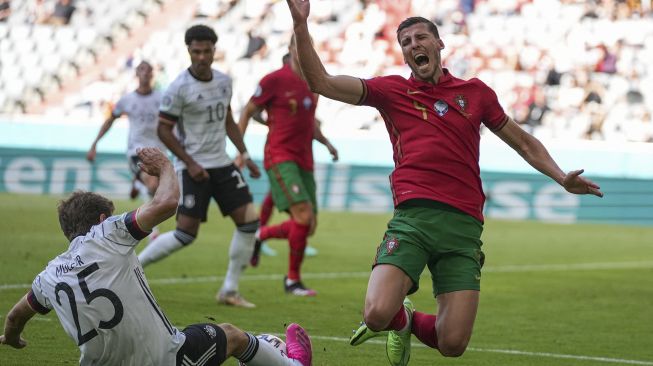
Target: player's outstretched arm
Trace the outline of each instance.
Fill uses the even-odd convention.
[[[312,45],[312,41],[308,29],[307,20],[310,10],[310,1],[306,0],[287,0],[288,5],[293,19],[295,39],[296,46],[300,67],[304,76],[312,91],[329,98],[350,104],[358,104],[361,100],[364,91],[361,79],[344,75],[333,76],[328,74]]]
[[[28,295],[24,295],[19,302],[15,304],[11,311],[7,314],[4,326],[4,334],[0,335],[0,344],[8,345],[14,348],[20,349],[25,347],[28,343],[20,336],[26,324],[36,313],[31,307],[27,299]]]
[[[542,173],[548,176],[565,188],[568,192],[576,194],[591,194],[600,197],[604,196],[599,186],[590,180],[581,176],[584,170],[577,170],[566,173],[560,169],[543,144],[536,138],[522,129],[516,122],[507,116],[508,120],[501,129],[495,132],[499,137],[516,151],[532,166]]]
[[[93,142],[88,152],[86,157],[89,162],[94,162],[96,155],[96,148],[97,144],[102,137],[108,132],[116,118],[112,113],[103,123],[97,136]]]
[[[175,214],[180,195],[180,191],[178,181],[172,165],[168,158],[157,148],[147,147],[136,151],[140,161],[139,166],[146,174],[159,177],[159,184],[153,197],[150,201],[142,205],[137,212],[136,219],[140,228],[144,231],[149,231],[155,226],[159,224]]]

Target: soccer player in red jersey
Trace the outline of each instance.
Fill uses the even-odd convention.
[[[314,137],[326,145],[332,155],[337,156],[337,152],[322,134],[316,123],[315,113],[318,96],[311,92],[298,67],[294,36],[289,47],[290,59],[282,68],[267,75],[261,80],[254,94],[245,107],[239,121],[239,126],[243,134],[250,119],[265,109],[267,113],[267,123],[269,130],[264,151],[264,167],[268,174],[272,196],[275,206],[281,211],[289,211],[291,219],[274,226],[262,226],[257,233],[257,241],[263,241],[270,238],[287,238],[290,246],[289,267],[284,283],[284,288],[287,293],[299,296],[316,296],[316,291],[305,286],[301,280],[300,270],[308,238],[315,229],[317,208],[315,180],[313,174],[314,165],[312,147],[312,141]]]
[[[566,173],[560,169],[541,142],[521,129],[502,109],[493,90],[476,78],[467,81],[456,78],[441,66],[441,50],[445,47],[436,26],[426,18],[412,17],[405,20],[397,28],[397,37],[406,63],[413,73],[409,79],[398,76],[378,77],[366,80],[344,75],[332,76],[327,73],[312,45],[307,24],[311,3],[306,0],[287,0],[292,15],[300,66],[306,80],[314,92],[345,103],[375,107],[384,119],[393,148],[395,168],[390,177],[395,207],[394,215],[377,252],[370,277],[365,301],[364,322],[351,339],[350,344],[357,345],[385,330],[389,331],[386,350],[391,365],[406,365],[409,361],[411,332],[423,343],[438,350],[442,355],[453,357],[463,355],[470,339],[479,301],[481,270],[484,258],[480,238],[483,226],[482,208],[485,200],[481,184],[479,163],[480,127],[484,125],[497,135],[537,170],[550,177],[570,193],[603,196],[596,184],[582,177],[583,169]],[[406,296],[416,291],[419,284],[419,276],[426,265],[430,269],[438,311],[437,315],[416,312]]]

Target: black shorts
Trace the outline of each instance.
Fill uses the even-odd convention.
[[[201,219],[202,222],[206,221],[208,208],[211,197],[216,201],[223,216],[226,216],[236,209],[253,201],[248,186],[241,173],[235,165],[233,164],[225,167],[208,169],[209,179],[202,182],[197,182],[192,179],[186,169],[180,171],[181,194],[180,202],[177,213]]]
[[[140,175],[141,171],[138,165],[140,161],[139,157],[135,155],[134,156],[130,156],[128,160],[129,164],[130,171],[131,171],[135,179],[140,179]]]
[[[196,324],[190,325],[181,331],[186,334],[186,339],[183,345],[177,353],[176,362],[177,366],[197,365],[214,366],[222,365],[226,358],[226,354],[227,340],[224,331],[216,324]]]

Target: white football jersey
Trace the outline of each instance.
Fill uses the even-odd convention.
[[[134,91],[123,96],[117,103],[113,109],[112,113],[116,118],[126,113],[129,122],[128,143],[127,156],[136,156],[136,148],[149,147],[156,147],[165,153],[166,147],[157,136],[158,118],[161,96],[160,91],[153,91],[149,94],[143,95]]]
[[[226,152],[226,118],[232,95],[232,79],[227,75],[216,70],[212,70],[213,75],[211,81],[202,81],[195,78],[187,68],[170,85],[164,94],[161,104],[160,110],[162,117],[176,122],[176,133],[180,143],[187,153],[200,165],[206,169],[223,167],[233,163]],[[185,164],[179,159],[175,159],[175,168],[179,170],[185,168]]]
[[[135,220],[135,211],[109,218],[92,228],[86,235],[74,238],[67,251],[50,261],[44,271],[35,278],[28,299],[33,308],[42,314],[54,308],[65,331],[78,345],[81,352],[80,365],[128,365],[141,366],[176,365],[176,353],[185,341],[185,334],[177,330],[166,317],[154,298],[133,248],[145,234],[140,230]]]

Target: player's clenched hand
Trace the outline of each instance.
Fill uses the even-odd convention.
[[[292,17],[294,22],[299,22],[306,21],[310,12],[310,0],[287,0],[288,5],[290,9]]]
[[[0,344],[3,344],[8,345],[14,348],[19,349],[24,348],[27,344],[27,343],[23,338],[19,336],[14,338],[8,338],[4,335],[0,335]]]
[[[568,192],[578,194],[591,194],[599,197],[603,197],[603,193],[600,191],[600,187],[592,181],[580,176],[585,171],[581,169],[581,170],[572,171],[566,174],[563,180],[563,186]]]
[[[209,175],[207,171],[201,166],[195,162],[190,163],[192,164],[187,164],[187,170],[191,178],[192,179],[197,182],[201,182],[205,181],[209,179]]]
[[[140,160],[138,164],[141,170],[150,175],[155,176],[160,176],[162,170],[168,168],[173,168],[169,160],[158,148],[150,147],[146,147],[137,150],[137,155]]]
[[[260,171],[258,167],[255,162],[251,159],[247,159],[245,162],[250,173],[250,177],[255,178],[255,179],[260,177],[261,175]]]

